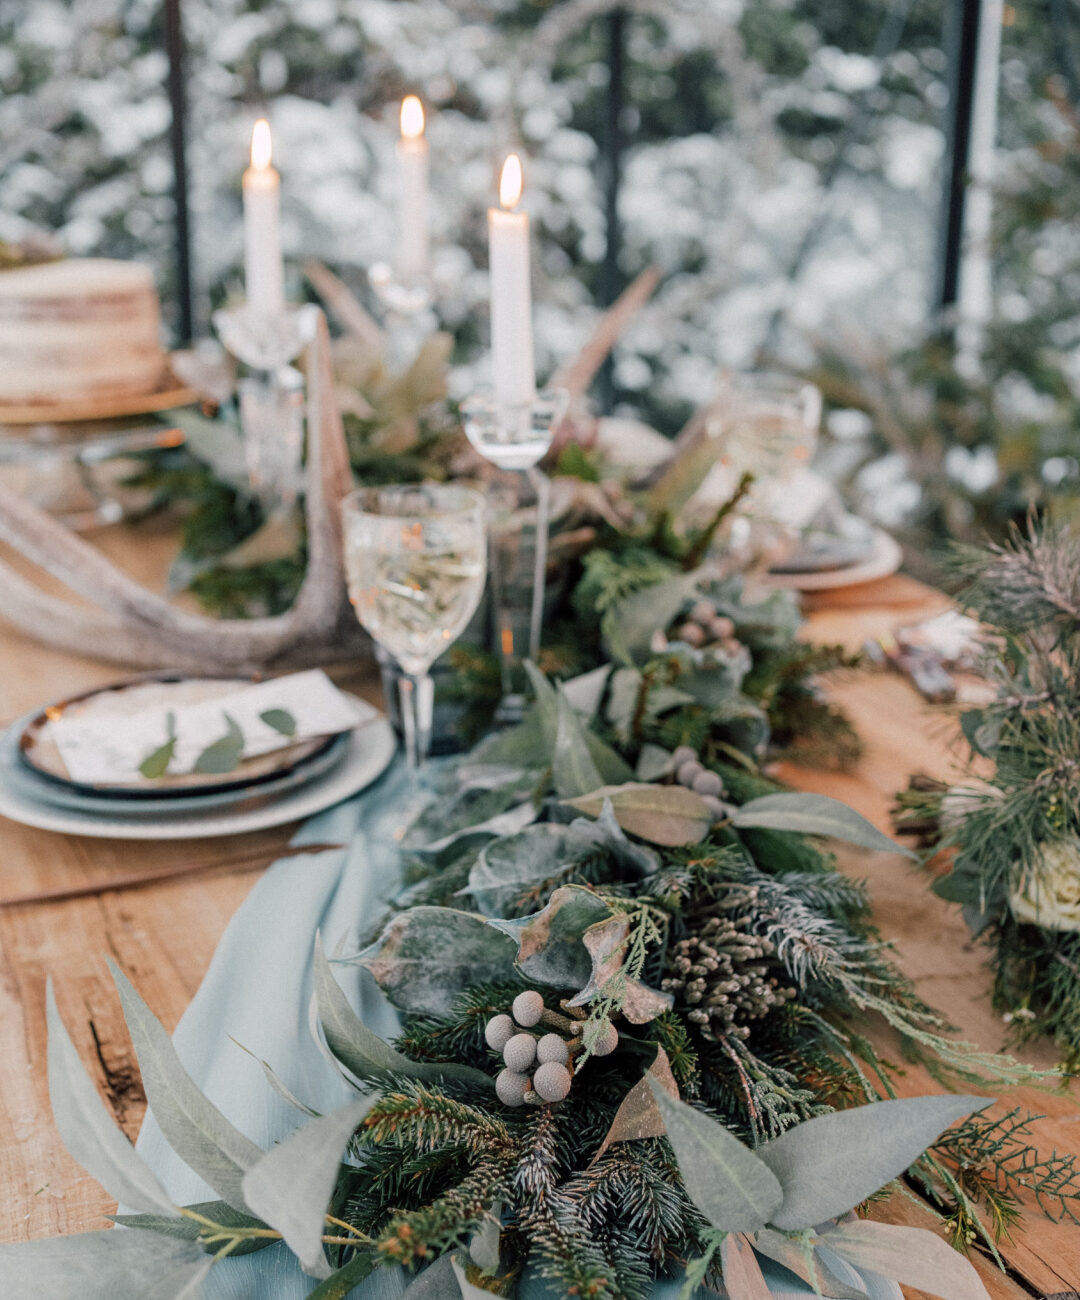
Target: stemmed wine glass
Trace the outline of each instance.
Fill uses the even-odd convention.
[[[479,493],[457,485],[423,484],[364,488],[351,493],[342,503],[345,560],[350,599],[358,620],[375,641],[395,658],[403,671],[399,684],[407,763],[413,770],[424,764],[431,738],[434,690],[429,671],[433,663],[461,634],[481,601],[486,575],[485,501]]]

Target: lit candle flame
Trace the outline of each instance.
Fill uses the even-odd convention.
[[[270,168],[272,151],[270,127],[267,119],[259,119],[254,125],[251,144],[251,167],[256,170],[264,171]]]
[[[500,203],[503,209],[511,210],[516,207],[521,198],[523,187],[522,165],[517,154],[509,154],[503,166],[500,178],[499,191]]]
[[[408,95],[402,100],[400,116],[400,128],[401,136],[405,139],[414,140],[423,136],[425,123],[423,106],[419,98],[414,95]]]

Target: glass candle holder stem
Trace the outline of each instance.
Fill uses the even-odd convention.
[[[462,406],[465,432],[476,451],[504,472],[511,499],[505,506],[495,506],[491,535],[491,574],[496,642],[502,670],[503,697],[495,721],[506,724],[520,718],[524,708],[524,657],[536,660],[541,648],[548,547],[550,480],[537,466],[550,447],[557,427],[568,407],[566,390],[544,390],[528,402],[509,407],[498,401],[492,390],[477,391]],[[529,487],[536,499],[526,504]]]
[[[526,476],[533,487],[537,498],[534,549],[534,565],[528,647],[529,657],[535,664],[539,660],[545,596],[549,533],[550,497],[550,480],[544,472],[535,466],[526,471]]]
[[[304,384],[302,374],[291,365],[313,338],[318,310],[310,307],[291,308],[270,316],[245,305],[216,312],[212,321],[225,348],[251,372],[238,383],[238,408],[251,487],[269,509],[292,506],[299,490],[304,434]]]

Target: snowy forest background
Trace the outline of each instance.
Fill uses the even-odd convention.
[[[916,538],[997,530],[1035,502],[1068,513],[1080,497],[1080,127],[1075,60],[1080,59],[1080,2],[1067,0],[1005,6],[994,249],[995,317],[980,373],[960,375],[932,317],[948,92],[944,0],[629,0],[625,173],[620,200],[625,278],[653,262],[665,273],[660,290],[616,355],[615,406],[672,433],[711,390],[718,365],[784,364],[814,374],[830,398],[828,460],[867,512]],[[188,56],[192,217],[199,326],[238,283],[241,250],[240,185],[253,118],[268,112],[283,186],[285,249],[301,296],[300,259],[321,258],[355,286],[392,245],[393,143],[401,94],[416,91],[429,107],[439,312],[456,339],[457,384],[467,388],[487,346],[485,214],[499,158],[513,146],[526,157],[527,204],[536,226],[536,335],[541,376],[580,344],[599,309],[605,242],[601,139],[607,71],[603,0],[182,0]],[[155,265],[167,313],[173,300],[173,211],[162,15],[159,0],[7,0],[0,8],[0,240],[54,230],[69,253],[139,258]]]

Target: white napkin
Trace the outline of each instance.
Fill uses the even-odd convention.
[[[168,770],[172,774],[190,772],[201,752],[227,732],[227,715],[236,723],[244,737],[243,757],[252,757],[290,746],[303,740],[348,731],[374,714],[373,708],[341,692],[321,670],[311,670],[246,686],[209,700],[173,708],[176,744]],[[130,715],[119,708],[110,713],[104,696],[102,704],[92,715],[69,716],[66,712],[49,723],[49,730],[71,778],[77,782],[104,784],[128,783],[142,780],[138,769],[147,757],[167,741],[167,708],[160,705]],[[291,715],[296,725],[293,735],[284,735],[259,717],[270,710],[282,710]]]

